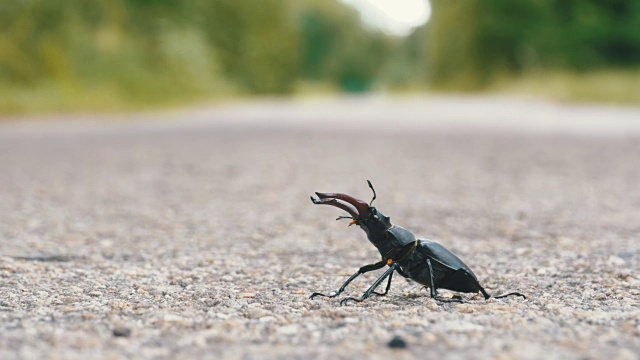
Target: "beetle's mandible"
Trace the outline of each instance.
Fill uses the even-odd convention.
[[[323,193],[315,192],[318,198],[310,197],[313,203],[319,205],[331,205],[346,211],[351,216],[340,216],[335,220],[346,219],[351,219],[350,225],[356,224],[364,230],[369,240],[379,251],[382,258],[379,262],[363,266],[345,281],[336,293],[331,295],[315,292],[309,297],[312,299],[317,296],[333,298],[342,293],[348,284],[361,274],[388,266],[389,267],[366,291],[360,298],[347,297],[340,302],[344,304],[349,301],[362,302],[372,294],[383,296],[387,294],[390,288],[393,273],[397,271],[402,276],[424,285],[430,289],[430,296],[436,300],[444,302],[463,302],[460,298],[445,299],[438,296],[437,289],[446,289],[466,293],[481,293],[486,300],[491,297],[480,284],[475,274],[464,262],[448,249],[436,242],[424,239],[418,239],[409,231],[390,222],[390,218],[384,215],[371,205],[376,198],[376,194],[371,182],[366,181],[373,192],[373,198],[369,204],[345,194],[337,193]],[[385,291],[381,293],[374,291],[388,277]],[[513,295],[527,298],[517,291],[493,297],[501,298]]]

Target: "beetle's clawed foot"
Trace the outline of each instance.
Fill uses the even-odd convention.
[[[509,293],[496,296],[494,296],[492,297],[497,299],[504,298],[505,298],[509,296],[519,296],[523,298],[523,299],[527,299],[525,295],[521,293],[517,292],[513,292]]]
[[[338,293],[331,295],[327,295],[322,293],[316,292],[315,292],[310,295],[309,299],[313,300],[314,298],[314,297],[318,296],[330,298],[334,298],[340,294]]]
[[[324,293],[315,292],[310,295],[309,299],[312,300],[316,297],[320,296],[318,297],[334,298],[340,295],[341,291],[339,291],[334,294],[330,295],[322,294]],[[349,302],[347,301],[362,302],[365,298],[358,298],[348,297],[346,298],[345,298],[340,301],[340,305],[345,305]]]
[[[349,301],[353,301],[357,303],[359,302],[363,302],[366,298],[367,297],[357,298],[352,297],[348,297],[346,298],[345,298],[340,301],[340,305],[342,306],[346,305]],[[310,297],[311,301],[314,297],[319,296],[329,298],[333,298],[337,297],[340,293],[337,293],[332,295],[328,295],[315,292],[317,293],[313,293]],[[377,296],[382,296],[386,295],[386,294],[374,292],[374,294],[379,295]]]
[[[349,301],[360,302],[364,301],[364,299],[360,298],[361,299],[350,297],[346,297],[348,298],[345,298],[340,301],[340,305],[342,306],[346,305]]]
[[[456,295],[451,298],[443,298],[438,296],[433,298],[434,300],[445,303],[464,303],[464,302],[461,296],[457,295]]]

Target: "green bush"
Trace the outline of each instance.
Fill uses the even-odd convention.
[[[526,73],[560,72],[585,73],[615,68],[632,71],[640,65],[640,2],[631,0],[522,0],[518,1],[502,0],[481,1],[477,0],[431,0],[433,10],[431,22],[427,25],[428,67],[432,83],[441,88],[474,89],[486,87],[496,79],[506,75],[519,76]]]

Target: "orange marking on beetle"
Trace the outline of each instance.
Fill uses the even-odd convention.
[[[393,260],[392,259],[388,259],[387,261],[387,265],[389,265],[393,264]]]

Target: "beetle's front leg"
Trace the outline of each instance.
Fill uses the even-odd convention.
[[[355,278],[364,273],[379,269],[385,266],[388,263],[384,260],[381,260],[380,262],[363,266],[355,273],[348,278],[339,289],[336,293],[332,295],[328,295],[318,292],[314,292],[310,297],[310,300],[317,296],[327,297],[329,298],[333,298],[337,296],[343,292],[350,282],[352,282]]]

